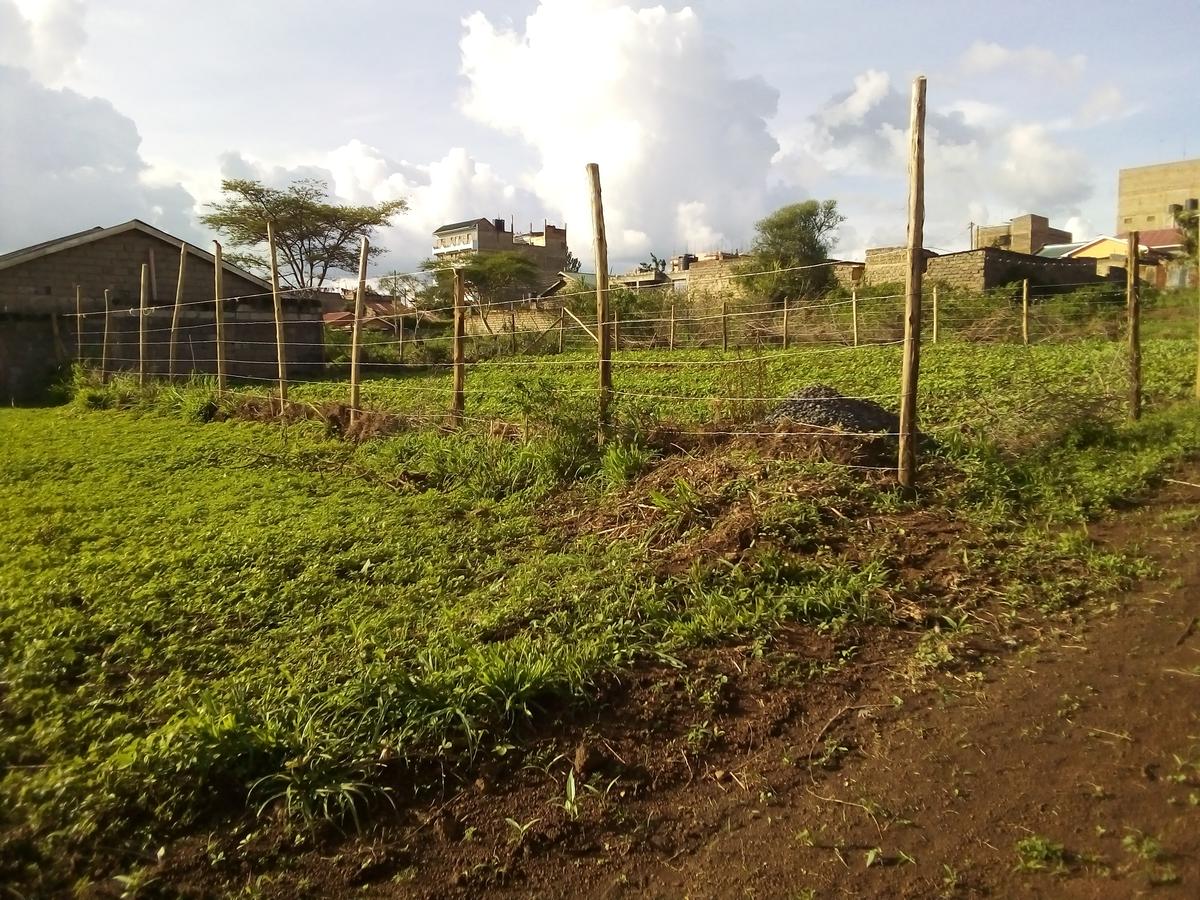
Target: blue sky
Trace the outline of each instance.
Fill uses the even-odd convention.
[[[221,175],[248,175],[281,184],[306,173],[326,178],[341,197],[360,203],[405,196],[412,208],[381,239],[393,251],[381,267],[408,269],[427,253],[430,230],[441,222],[478,216],[567,222],[572,249],[587,262],[591,255],[583,165],[601,163],[615,266],[682,252],[747,246],[755,220],[786,202],[812,197],[837,199],[847,217],[838,248],[840,256],[904,240],[904,151],[909,85],[917,72],[929,77],[930,127],[927,244],[949,250],[965,246],[968,222],[991,223],[1033,210],[1085,237],[1112,230],[1118,168],[1200,155],[1200,72],[1193,43],[1200,32],[1200,4],[1175,0],[1139,12],[1118,3],[768,2],[641,3],[594,0],[392,2],[150,2],[146,0],[0,0],[0,251],[84,227],[141,217],[198,242],[210,238],[195,222],[196,211],[217,196]]]

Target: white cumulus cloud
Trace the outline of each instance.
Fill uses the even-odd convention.
[[[708,33],[692,9],[642,8],[612,0],[543,0],[518,30],[501,27],[479,12],[467,18],[461,43],[462,71],[467,81],[462,110],[478,122],[520,137],[537,153],[537,167],[525,180],[547,209],[567,220],[571,245],[582,259],[590,260],[590,213],[585,164],[600,164],[611,261],[637,261],[653,250],[661,255],[684,249],[711,250],[711,242],[739,241],[749,236],[753,221],[762,215],[770,164],[778,146],[766,124],[777,108],[777,92],[760,79],[733,76],[723,46]]]
[[[1062,81],[1071,81],[1082,75],[1086,69],[1087,59],[1083,54],[1061,55],[1040,47],[1009,48],[994,42],[975,41],[962,56],[961,65],[964,72],[970,75],[983,75],[1005,70],[1023,73],[1038,78],[1051,78]]]
[[[154,184],[139,151],[141,140],[135,124],[106,100],[51,86],[72,68],[84,43],[82,4],[75,0],[48,0],[38,5],[36,18],[27,18],[12,0],[0,0],[0,118],[4,137],[0,141],[0,250],[7,250],[98,225],[105,226],[138,217],[194,240],[199,237],[192,224],[192,197],[177,184]]]

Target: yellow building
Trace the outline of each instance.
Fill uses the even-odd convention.
[[[1123,169],[1119,173],[1116,233],[1120,235],[1133,230],[1146,231],[1174,228],[1176,211],[1195,211],[1200,205],[1200,158],[1183,161]]]

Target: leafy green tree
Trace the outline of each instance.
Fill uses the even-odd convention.
[[[564,268],[564,271],[570,273],[577,273],[581,271],[581,261],[568,248],[567,255],[567,261]]]
[[[1194,210],[1178,210],[1175,215],[1175,225],[1183,235],[1184,252],[1185,256],[1194,263],[1198,261],[1198,245],[1200,245],[1200,211]]]
[[[535,262],[525,255],[516,251],[475,254],[461,261],[456,266],[462,270],[466,289],[466,303],[482,315],[497,305],[510,304],[527,296],[543,285],[544,277]],[[453,271],[455,264],[446,260],[428,259],[421,264],[422,268],[433,273],[434,279],[418,297],[417,305],[427,309],[447,309],[453,305]],[[484,325],[490,329],[485,316]]]
[[[667,264],[666,260],[659,257],[652,251],[650,254],[650,259],[639,264],[637,271],[643,273],[659,272],[660,273],[665,272]]]
[[[284,189],[270,188],[255,180],[227,179],[222,182],[223,200],[208,205],[209,211],[200,217],[200,222],[219,233],[235,250],[225,255],[229,261],[254,271],[269,272],[269,249],[266,245],[268,220],[274,223],[281,279],[288,287],[320,289],[330,271],[357,272],[360,238],[372,236],[376,229],[389,225],[393,217],[408,208],[405,200],[388,201],[372,206],[341,205],[330,203],[327,183],[316,179],[300,179]],[[375,257],[385,252],[383,247],[371,246],[370,255]]]
[[[749,290],[775,303],[818,294],[828,286],[830,279],[828,267],[804,268],[797,267],[816,266],[825,261],[836,242],[836,230],[845,219],[838,211],[836,201],[809,200],[782,207],[756,223],[756,235],[746,262],[739,269],[748,276]]]

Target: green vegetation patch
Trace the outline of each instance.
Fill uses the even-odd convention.
[[[483,365],[471,372],[474,413],[525,422],[521,437],[476,426],[460,434],[414,429],[358,445],[329,437],[319,420],[280,426],[211,420],[220,405],[205,382],[138,393],[125,381],[81,386],[71,407],[0,410],[0,503],[9,543],[0,567],[0,855],[0,876],[17,878],[24,862],[100,845],[152,850],[171,835],[246,810],[345,822],[393,796],[400,773],[507,752],[528,726],[554,720],[640,659],[678,666],[692,648],[748,634],[764,644],[782,621],[835,629],[849,623],[944,621],[997,594],[1021,609],[1061,610],[1138,573],[1129,560],[1093,548],[1079,528],[1089,518],[1146,490],[1177,459],[1200,448],[1200,417],[1194,404],[1170,405],[1190,389],[1191,351],[1184,342],[1161,341],[1146,347],[1146,384],[1153,409],[1139,425],[1125,425],[1113,400],[1121,385],[1112,345],[934,348],[925,367],[923,422],[936,441],[927,448],[926,488],[916,502],[903,499],[878,473],[847,469],[813,455],[781,458],[758,446],[710,450],[714,476],[653,480],[667,463],[640,438],[668,409],[668,400],[623,403],[621,439],[600,452],[590,423],[592,366],[555,358],[541,370]],[[854,353],[776,354],[740,371],[768,397],[816,380],[849,394],[895,394],[898,355],[892,347]],[[709,366],[665,367],[647,354],[618,369],[617,386],[631,393],[722,394],[734,376]],[[433,412],[444,376],[435,372],[368,384],[372,402]],[[908,523],[937,516],[965,535],[948,556],[965,577],[934,582],[922,534]],[[577,513],[629,508],[648,516],[646,529],[594,529]],[[717,549],[704,543],[735,520],[745,539]],[[344,383],[296,388],[310,402],[335,399]],[[711,423],[711,400],[669,407]],[[583,400],[546,403],[546,379],[554,391],[584,390]],[[987,577],[988,593],[972,591],[969,577]],[[1051,396],[1060,415],[1045,421]]]

